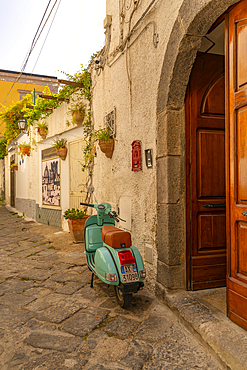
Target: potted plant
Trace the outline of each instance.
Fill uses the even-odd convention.
[[[56,149],[56,151],[59,157],[63,160],[65,160],[67,155],[67,146],[66,148],[67,139],[63,138],[62,139],[58,138],[57,137],[54,141],[53,145]]]
[[[85,210],[81,210],[73,208],[72,209],[68,209],[64,214],[64,218],[68,220],[68,224],[70,232],[74,239],[74,242],[78,243],[79,242],[84,242],[84,229],[85,223],[88,217]]]
[[[77,126],[81,126],[84,120],[86,112],[85,105],[82,103],[78,103],[72,106],[72,107],[68,109],[72,115],[72,122],[73,124],[77,124]]]
[[[39,134],[42,138],[42,139],[46,139],[48,132],[48,126],[46,122],[39,123],[39,122],[35,125],[37,126],[37,130]]]
[[[20,143],[18,146],[18,150],[19,149],[21,154],[25,155],[30,156],[30,153],[31,147],[30,143],[22,142],[24,143]]]
[[[18,163],[15,163],[11,164],[10,168],[16,170],[18,170]]]
[[[107,158],[111,158],[113,153],[114,147],[114,141],[113,137],[109,128],[101,128],[95,132],[95,140],[99,142],[99,145],[101,150],[105,155]]]

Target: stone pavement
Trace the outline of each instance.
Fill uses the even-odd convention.
[[[87,268],[82,244],[73,244],[70,234],[47,226],[28,221],[0,206],[0,370],[24,370],[80,370],[126,370],[135,369],[152,370],[171,369],[182,370],[200,369],[216,370],[222,368],[179,322],[175,315],[152,294],[144,289],[134,296],[132,305],[129,310],[122,309],[117,305],[113,290],[96,279],[94,288],[91,290],[89,283],[91,275]]]

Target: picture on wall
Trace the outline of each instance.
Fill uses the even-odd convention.
[[[55,158],[50,160],[46,160],[42,162],[42,204],[44,205],[55,206],[60,206],[60,160],[59,158]]]

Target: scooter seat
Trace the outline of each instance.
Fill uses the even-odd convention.
[[[131,247],[131,234],[115,227],[110,225],[104,225],[102,229],[102,238],[103,242],[111,247],[116,249],[125,248]]]

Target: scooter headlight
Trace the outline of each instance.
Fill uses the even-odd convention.
[[[108,282],[109,281],[117,282],[117,276],[118,275],[114,274],[105,273],[105,278]]]
[[[140,278],[145,278],[146,276],[146,272],[147,271],[143,270],[141,271],[140,272]]]

